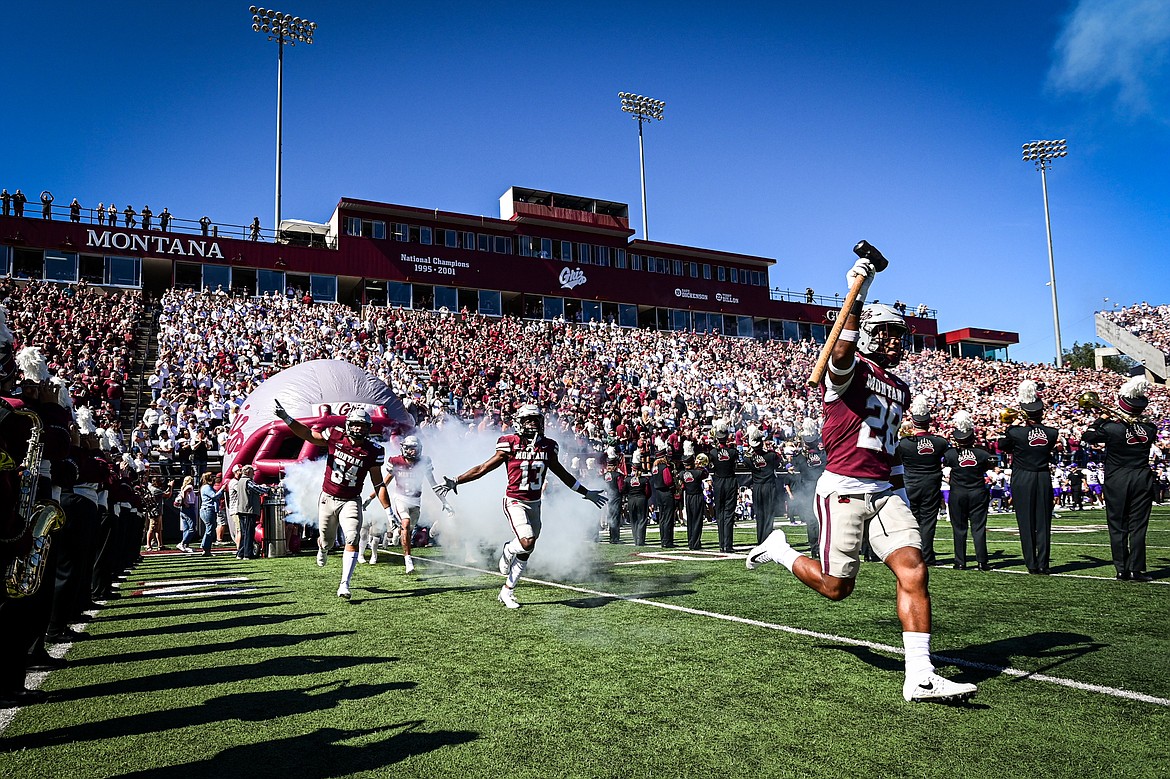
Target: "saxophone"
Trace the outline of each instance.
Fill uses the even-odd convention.
[[[8,562],[4,570],[5,587],[10,598],[21,598],[35,594],[41,585],[51,543],[51,533],[62,526],[65,521],[65,514],[59,503],[53,500],[37,502],[37,491],[43,452],[42,432],[43,426],[38,415],[26,409],[19,409],[12,412],[29,420],[31,428],[26,454],[21,466],[19,502],[17,508],[18,515],[24,519],[24,527],[21,533],[11,538],[1,540],[7,543],[16,541],[26,534],[31,536],[31,548],[24,554]]]

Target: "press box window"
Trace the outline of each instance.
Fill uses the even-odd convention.
[[[627,266],[627,254],[625,249],[617,248],[615,251],[614,267],[621,269],[625,269]]]
[[[345,224],[346,234],[350,236],[355,236],[368,238],[385,239],[385,221],[366,220],[356,217],[345,217]]]
[[[711,268],[710,264],[702,264],[702,278],[707,280],[711,280]]]
[[[458,231],[445,229],[441,231],[443,239],[443,245],[450,248],[458,248]]]
[[[722,266],[717,266],[717,279],[720,283],[726,281],[726,268]]]

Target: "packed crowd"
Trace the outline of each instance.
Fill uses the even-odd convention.
[[[1136,335],[1170,356],[1170,305],[1153,306],[1144,302],[1130,306],[1101,312],[1104,317]]]
[[[19,284],[11,279],[0,279],[0,302],[7,310],[7,323],[12,333],[16,352],[28,345],[36,345],[45,356],[54,386],[63,387],[73,406],[89,406],[99,427],[121,433],[120,415],[131,377],[135,373],[134,350],[137,329],[145,313],[141,292],[111,293],[84,283],[65,285],[36,281]]]
[[[264,379],[287,366],[312,359],[339,358],[363,366],[393,388],[420,425],[461,423],[486,428],[502,424],[519,405],[533,401],[560,423],[560,432],[597,451],[613,448],[636,461],[664,447],[680,453],[688,441],[705,445],[712,420],[728,419],[741,448],[748,426],[756,425],[789,457],[796,451],[802,420],[820,418],[819,397],[804,384],[819,349],[813,342],[762,342],[704,334],[625,329],[607,324],[489,318],[463,312],[430,312],[370,307],[360,314],[337,304],[308,304],[294,294],[247,298],[219,292],[170,291],[160,300],[158,362],[147,379],[155,400],[132,435],[139,445],[148,439],[165,467],[187,471],[188,451],[219,448],[236,408]],[[1004,426],[999,413],[1016,405],[1015,391],[1023,378],[1036,380],[1048,407],[1046,420],[1060,430],[1068,460],[1077,459],[1080,435],[1097,414],[1078,406],[1077,397],[1092,389],[1107,403],[1124,378],[1104,370],[1058,370],[1050,366],[953,358],[938,350],[909,355],[898,372],[932,403],[936,430],[945,433],[953,413],[967,409],[976,419],[977,440],[993,450]],[[1146,416],[1160,424],[1160,447],[1170,447],[1170,404],[1164,391],[1156,391]]]

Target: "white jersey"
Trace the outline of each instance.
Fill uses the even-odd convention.
[[[392,496],[395,500],[409,506],[420,506],[422,490],[433,481],[433,465],[430,458],[424,455],[419,457],[417,461],[410,461],[401,456],[392,457],[387,461],[392,475],[390,485]]]

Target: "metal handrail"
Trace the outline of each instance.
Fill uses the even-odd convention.
[[[103,217],[99,220],[96,208],[82,206],[79,211],[77,223],[107,227],[111,229],[132,229],[163,233],[176,233],[214,238],[228,238],[252,241],[253,226],[219,222],[209,222],[206,227],[198,220],[172,216],[167,229],[163,230],[160,220],[160,212],[152,212],[150,228],[144,228],[142,214],[137,210],[131,215],[134,225],[126,225],[124,209],[118,211],[111,221],[107,210],[103,208]],[[61,205],[55,199],[50,206],[50,220],[73,222],[70,204]],[[28,219],[44,219],[42,203],[30,199],[24,206],[22,217]],[[276,240],[276,229],[261,226],[256,235],[256,241],[271,243]],[[325,248],[337,249],[336,236],[331,236],[329,240],[323,242]],[[289,240],[286,233],[285,244]],[[9,215],[13,212],[10,206]]]
[[[770,288],[769,293],[770,300],[827,306],[831,308],[838,308],[843,304],[843,299],[839,292],[830,297],[811,293],[807,290],[803,292],[786,289]],[[926,306],[922,304],[914,306],[906,304],[904,314],[926,318],[937,319],[937,310]]]

